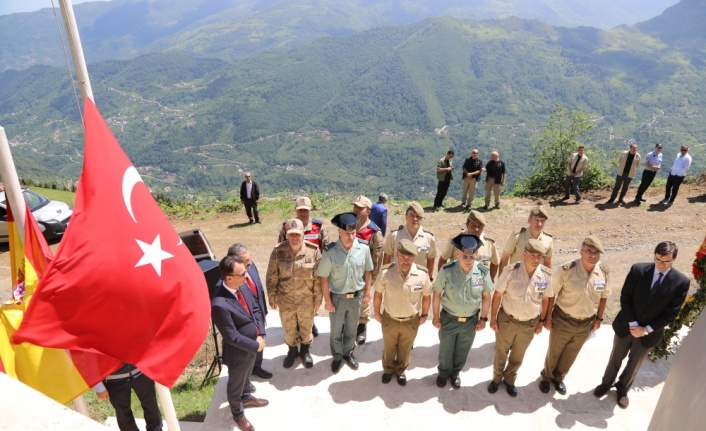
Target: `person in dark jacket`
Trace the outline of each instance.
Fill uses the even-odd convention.
[[[253,181],[251,172],[245,172],[245,181],[242,182],[240,190],[240,199],[245,208],[250,224],[254,223],[260,223],[260,220],[258,210],[258,203],[260,196],[260,191],[257,182]]]

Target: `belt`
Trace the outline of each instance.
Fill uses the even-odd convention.
[[[453,319],[457,321],[463,323],[470,319],[474,317],[478,314],[480,310],[476,310],[471,316],[463,317],[456,316],[449,313],[449,312],[444,309],[441,310]]]
[[[131,372],[120,374],[106,376],[105,380],[116,380],[130,378],[138,377],[143,373],[138,369],[136,369]]]
[[[385,314],[394,320],[401,322],[403,322],[411,320],[419,317],[419,314],[416,314],[408,317],[402,318],[398,318],[390,315],[389,313],[385,312]]]
[[[359,297],[363,290],[362,289],[354,292],[344,293],[338,294],[340,293],[329,292],[332,294],[336,295],[343,296],[348,299]]]
[[[516,318],[516,317],[504,310],[505,309],[501,307],[501,309],[510,319],[520,323],[525,323],[536,319],[540,316],[538,315],[532,318],[524,320]]]
[[[573,321],[577,323],[585,323],[585,322],[590,320],[594,320],[594,319],[596,315],[595,314],[591,316],[584,318],[573,317],[565,312],[559,307],[555,305],[555,309],[558,314],[562,317],[567,319],[568,320]]]

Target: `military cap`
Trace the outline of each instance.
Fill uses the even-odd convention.
[[[409,256],[417,256],[418,252],[417,246],[413,242],[408,239],[402,239],[398,244],[397,251],[404,255]]]
[[[351,203],[359,207],[371,209],[372,207],[372,203],[370,199],[362,195],[360,195],[352,202]]]
[[[303,235],[303,228],[304,230],[303,224],[299,219],[293,218],[285,221],[285,230],[287,235],[292,234],[296,234]]]
[[[310,198],[305,196],[301,196],[296,199],[295,204],[295,210],[305,209],[310,210],[312,209],[312,206]]]
[[[588,236],[590,237],[586,237],[583,241],[583,245],[584,245],[595,248],[598,252],[603,253],[605,253],[605,251],[602,245],[602,244],[598,238],[594,236]]]
[[[467,254],[474,253],[484,243],[475,235],[462,233],[453,238],[451,242],[454,247],[459,250]]]
[[[656,146],[658,148],[663,148],[663,145],[661,143],[657,143]]]
[[[546,255],[546,249],[544,245],[540,240],[531,238],[533,239],[529,239],[525,245],[525,250],[531,253],[538,253],[542,255],[542,256]]]
[[[356,214],[352,212],[348,212],[346,213],[342,213],[335,216],[331,219],[331,223],[336,226],[340,229],[348,231],[355,231],[358,218]]]
[[[424,217],[424,211],[422,205],[415,201],[412,202],[409,202],[407,210],[408,212],[411,208],[419,217]]]
[[[467,218],[467,221],[475,221],[483,226],[486,226],[486,220],[483,214],[476,210],[472,210],[469,214]]]
[[[530,216],[534,216],[541,217],[548,219],[550,217],[549,216],[546,210],[540,205],[541,206],[536,206],[532,208],[530,212]]]

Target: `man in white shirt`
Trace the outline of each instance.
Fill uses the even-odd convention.
[[[643,164],[645,167],[642,174],[641,182],[636,195],[634,202],[637,205],[647,200],[642,197],[644,193],[654,180],[657,172],[661,167],[662,159],[662,144],[657,143],[654,151],[648,153]]]
[[[680,151],[672,165],[666,185],[665,198],[661,203],[666,206],[671,206],[673,203],[678,193],[679,188],[685,177],[692,163],[692,158],[688,153],[689,147],[685,145],[682,145]]]

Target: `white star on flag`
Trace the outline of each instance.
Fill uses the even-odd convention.
[[[137,239],[136,241],[142,250],[144,254],[134,267],[136,267],[151,264],[159,276],[161,277],[161,261],[174,257],[173,255],[161,249],[161,243],[159,233],[151,245]]]

